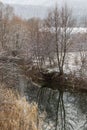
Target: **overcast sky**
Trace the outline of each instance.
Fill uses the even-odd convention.
[[[32,5],[38,5],[49,6],[55,4],[57,2],[58,3],[62,3],[62,1],[68,1],[66,0],[0,0],[1,1],[4,3],[8,3],[11,4],[9,3],[16,4],[22,4],[27,5],[25,4]],[[67,0],[70,1],[74,1],[72,0]],[[76,1],[77,1],[78,0],[76,0]]]
[[[1,0],[3,3],[11,3],[15,4],[13,3],[19,4],[23,4],[36,5],[44,5],[47,4],[45,3],[49,1],[49,2],[53,0]]]
[[[51,6],[55,4],[57,2],[59,4],[66,2],[71,6],[74,5],[75,6],[79,6],[79,5],[84,7],[85,5],[87,8],[87,0],[0,0],[1,1],[4,3],[8,3],[17,4],[21,4],[28,5],[26,4],[31,5],[37,5],[50,6],[51,4]]]

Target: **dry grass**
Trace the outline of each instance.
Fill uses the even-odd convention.
[[[36,104],[35,103],[33,104],[29,104],[26,100],[25,98],[20,98],[17,93],[16,93],[10,89],[5,88],[4,85],[0,87],[0,130],[37,130],[37,122],[38,112],[38,108]]]

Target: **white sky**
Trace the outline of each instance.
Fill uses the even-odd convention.
[[[76,6],[77,4],[77,6],[82,5],[83,6],[87,6],[87,0],[0,0],[1,1],[4,3],[7,3],[11,4],[9,3],[15,4],[19,4],[28,5],[26,4],[31,5],[40,5],[47,6],[54,5],[57,1],[58,4],[66,2],[69,3],[70,6],[72,6],[72,4]]]
[[[0,0],[4,3],[11,3],[15,4],[13,3],[19,4],[23,4],[36,5],[45,5],[47,3],[45,2],[51,1],[53,0]]]

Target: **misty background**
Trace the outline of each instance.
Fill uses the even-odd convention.
[[[38,1],[34,0],[13,0],[15,1],[7,0],[0,0],[4,3],[9,4],[14,8],[15,14],[25,19],[28,19],[34,17],[38,17],[42,19],[46,17],[48,11],[53,8],[57,3],[58,7],[60,7],[64,4],[65,4],[66,2],[70,9],[71,8],[73,10],[73,14],[78,20],[78,22],[81,22],[81,19],[85,18],[87,13],[87,0],[59,0],[61,1],[57,0],[36,0]]]

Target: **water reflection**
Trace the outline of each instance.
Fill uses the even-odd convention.
[[[77,93],[73,92],[74,93],[66,92],[60,92],[56,90],[54,91],[48,88],[40,88],[38,96],[38,104],[41,111],[46,110],[47,114],[47,117],[43,126],[43,130],[45,129],[46,130],[87,130],[87,93],[80,93],[82,92]]]

